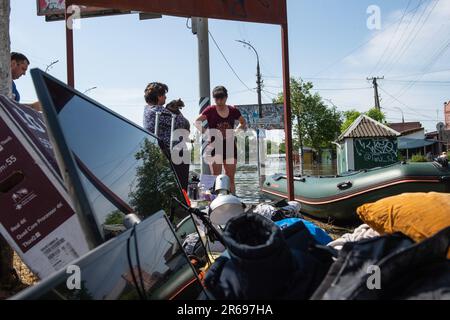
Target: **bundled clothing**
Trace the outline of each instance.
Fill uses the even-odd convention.
[[[405,235],[398,233],[383,236],[357,242],[346,243],[340,252],[337,260],[331,267],[326,277],[313,296],[313,300],[380,300],[393,299],[397,300],[416,299],[420,300],[431,299],[446,300],[450,299],[450,261],[446,257],[450,244],[450,227],[417,244]],[[379,287],[372,287],[367,284],[376,285],[376,277],[379,281]]]
[[[361,240],[375,238],[375,237],[379,237],[380,235],[377,231],[373,230],[369,225],[365,224],[363,224],[354,230],[354,232],[345,234],[340,238],[336,240],[329,243],[327,245],[337,250],[341,250],[344,245],[349,242],[356,242]]]
[[[288,202],[282,201],[274,204],[270,204],[264,203],[260,204],[252,211],[255,213],[263,216],[266,218],[275,222],[283,220],[289,218],[303,218],[300,212],[301,204],[295,201]]]

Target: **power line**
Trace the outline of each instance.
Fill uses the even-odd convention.
[[[217,48],[230,69],[236,77],[248,90],[248,91],[255,91],[251,89],[240,77],[232,66],[228,59],[227,58],[212,34],[211,31],[208,31],[210,36],[214,43]]]
[[[364,46],[369,43],[376,38],[383,34],[384,33],[375,33],[375,35],[371,37],[350,51],[344,56],[340,58],[339,58],[323,69],[314,75],[314,77],[319,75],[331,68],[336,64],[352,54],[357,51]],[[419,5],[408,12],[408,14],[416,10],[416,12],[421,5],[421,2]],[[388,25],[386,29],[389,28],[395,24],[396,22],[388,24]]]
[[[414,33],[411,33],[412,37],[411,39],[406,46],[401,48],[400,54],[387,69],[389,69],[400,61],[401,57],[404,55],[414,42],[422,30],[432,13],[435,9],[440,0],[436,0],[438,1],[435,1],[434,5],[428,13],[418,30]],[[424,15],[426,11],[431,5],[430,3],[430,6],[426,7],[421,16],[417,22],[414,28],[417,26]]]
[[[342,88],[342,87],[340,88],[311,88],[311,90],[316,91],[346,91],[361,90],[365,90],[373,88],[371,87],[347,87]],[[270,88],[281,89],[284,87],[280,86],[275,86],[265,85],[264,87]]]
[[[317,91],[348,91],[361,90],[365,90],[372,89],[372,87],[353,87],[351,88],[313,88],[310,90]]]
[[[445,45],[434,54],[429,61],[429,63],[424,67],[422,71],[426,71],[430,69],[433,65],[435,65],[438,60],[442,57],[450,46],[450,37]],[[411,81],[409,85],[405,86],[405,88],[397,93],[397,96],[400,97],[415,85],[419,80],[423,78],[423,75],[416,79]]]
[[[416,23],[411,30],[409,28],[411,24],[416,16],[422,4],[425,3],[421,0],[418,6],[414,9],[414,12],[412,16],[409,20],[401,35],[399,40],[396,43],[396,45],[392,51],[390,59],[386,59],[384,66],[380,71],[384,69],[388,69],[393,65],[392,61],[398,56],[398,53],[402,51],[405,45],[408,41],[409,40],[412,33],[415,29],[418,23],[421,19],[426,9],[426,7],[424,10],[418,21]],[[406,34],[406,38],[405,41],[403,41],[403,40]],[[400,46],[400,50],[397,51],[397,50]]]
[[[450,71],[450,69],[441,69],[443,70],[438,70],[426,72],[415,73],[411,74],[403,75],[395,75],[390,77],[390,79],[394,79],[405,78],[416,76],[424,75],[437,73],[448,72]]]
[[[420,116],[426,118],[430,119],[429,117],[420,113],[416,111],[408,105],[405,103],[401,101],[397,98],[388,92],[380,86],[379,85],[379,89],[385,93],[393,99],[399,103],[415,113]]]
[[[380,57],[380,58],[374,68],[370,73],[370,74],[374,74],[377,70],[381,62],[391,46],[392,43],[394,38],[395,38],[401,25],[402,24],[405,17],[408,9],[411,4],[412,0],[409,0],[407,5],[399,22],[396,29],[394,34],[391,38],[383,52],[383,53]]]

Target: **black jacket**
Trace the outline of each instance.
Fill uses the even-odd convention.
[[[401,234],[388,235],[358,242],[346,244],[340,253],[338,259],[331,267],[325,279],[311,299],[318,300],[385,300],[392,299],[396,300],[413,299],[450,299],[450,261],[447,257],[450,241],[450,227],[428,239],[417,244],[407,237]],[[374,272],[368,268],[371,266],[378,266],[380,271],[381,288],[377,290],[370,290],[366,282],[372,283]]]

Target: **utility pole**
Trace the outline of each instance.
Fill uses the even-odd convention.
[[[256,49],[248,42],[240,40],[236,40],[236,41],[241,43],[245,46],[251,49],[255,52],[257,60],[257,82],[256,80],[257,85],[258,107],[258,118],[261,119],[263,111],[262,110],[262,86],[263,82],[260,67],[259,55]],[[257,144],[257,167],[258,179],[261,179],[260,164],[261,160],[260,149],[260,131],[258,126],[256,130]],[[261,185],[261,180],[260,183]]]
[[[199,75],[199,92],[200,98],[199,103],[200,113],[204,111],[211,103],[210,96],[210,72],[209,39],[209,33],[208,18],[200,18],[192,17],[192,34],[197,35],[198,43],[198,53]],[[201,158],[202,174],[210,175],[211,171],[209,165],[204,161],[203,154],[207,142],[202,139],[201,142]]]
[[[380,80],[384,80],[384,76],[382,77],[377,77],[367,78],[368,81],[372,81],[372,83],[374,87],[375,106],[375,108],[379,111],[381,111],[380,100],[379,101],[378,85],[377,81]]]

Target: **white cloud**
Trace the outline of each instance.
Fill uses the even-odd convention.
[[[357,51],[346,57],[334,68],[332,73],[320,75],[324,77],[333,77],[345,79],[361,79],[361,82],[349,81],[316,83],[316,87],[330,86],[340,88],[362,87],[371,85],[365,78],[371,76],[386,76],[386,81],[380,80],[380,86],[385,90],[399,99],[402,104],[380,90],[381,103],[385,108],[389,119],[400,121],[401,114],[397,107],[403,110],[407,121],[421,121],[428,130],[434,130],[437,110],[440,109],[439,118],[443,118],[442,102],[450,99],[450,85],[436,84],[426,84],[417,82],[412,87],[410,82],[387,81],[394,80],[422,81],[426,80],[441,81],[450,81],[450,71],[439,72],[422,75],[420,73],[436,70],[450,69],[450,47],[444,48],[450,40],[450,1],[430,1],[424,2],[415,15],[411,12],[405,16],[401,24],[398,24],[403,14],[403,9],[387,14],[382,13],[384,29],[370,33],[371,39]],[[342,109],[356,108],[362,111],[366,110],[374,105],[374,97],[373,90],[354,90],[350,91],[324,91],[319,93],[326,98],[330,98]],[[398,79],[397,75],[414,75]],[[421,15],[426,6],[426,11]]]

